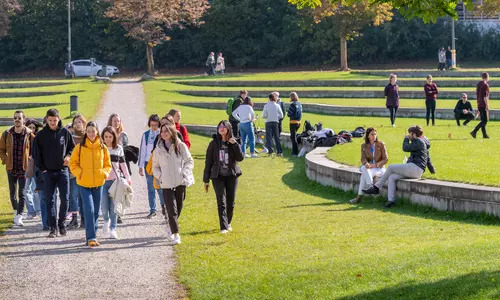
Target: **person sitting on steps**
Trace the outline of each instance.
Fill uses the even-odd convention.
[[[460,126],[460,119],[465,119],[464,123],[463,121],[463,126],[467,126],[468,123],[475,118],[473,113],[473,109],[471,103],[467,100],[468,97],[466,93],[463,93],[461,98],[457,103],[454,109],[455,118],[458,126]]]

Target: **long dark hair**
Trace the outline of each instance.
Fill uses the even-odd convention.
[[[172,142],[172,146],[174,146],[174,149],[177,156],[179,155],[179,142],[177,134],[177,131],[174,125],[168,124],[162,124],[160,128],[160,139],[163,144],[164,148],[168,151],[168,148],[166,144],[164,139],[161,136],[161,134],[163,130],[164,127],[169,134],[170,134]]]
[[[253,102],[251,98],[247,96],[244,100],[243,104],[250,105],[252,108],[253,106]]]
[[[106,132],[112,135],[113,139],[112,144],[112,149],[116,149],[118,144],[118,137],[115,128],[111,126],[106,126],[103,130],[101,134],[102,138],[103,139],[104,139],[104,135]],[[104,141],[103,142],[104,144]]]
[[[93,121],[89,121],[86,125],[86,128],[84,136],[81,142],[80,143],[80,147],[85,147],[85,142],[87,138],[87,133],[86,131],[88,127],[94,127],[96,130],[96,137],[98,137],[101,148],[102,150],[104,147],[104,145],[101,137],[100,136],[99,129],[97,123]]]
[[[217,128],[217,138],[220,140],[222,140],[222,136],[220,135],[218,131],[218,127],[221,125],[223,125],[227,128],[227,132],[226,136],[227,140],[228,140],[233,137],[232,128],[231,123],[227,120],[222,120],[218,123]]]
[[[365,142],[366,144],[370,144],[370,142],[369,137],[371,132],[373,131],[377,132],[376,128],[372,127],[368,127],[370,128],[367,128],[365,136]],[[375,141],[376,142],[378,142],[378,135]]]

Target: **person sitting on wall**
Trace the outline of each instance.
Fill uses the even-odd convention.
[[[464,126],[467,126],[468,123],[475,118],[473,113],[473,109],[471,104],[467,99],[467,94],[463,93],[461,98],[457,103],[454,109],[455,118],[458,126],[460,126],[460,119],[466,119],[463,123]]]

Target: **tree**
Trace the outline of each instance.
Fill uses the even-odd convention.
[[[148,69],[148,73],[152,76],[155,72],[154,63],[153,48],[158,45],[171,39],[167,32],[175,27],[182,29],[187,25],[202,25],[200,19],[209,6],[207,0],[143,0],[139,1],[135,0],[112,0],[112,5],[106,13],[106,16],[121,24],[127,31],[127,36],[145,43]]]
[[[480,4],[478,8],[480,13],[490,17],[497,16],[500,12],[500,1],[498,0],[483,0],[481,6]]]
[[[0,3],[0,37],[5,36],[6,36],[10,27],[10,17],[21,10],[21,6],[18,1],[19,0],[1,0]]]
[[[379,26],[386,21],[391,21],[393,14],[391,5],[386,3],[378,4],[367,0],[359,1],[348,6],[346,6],[341,3],[333,3],[329,0],[322,0],[322,4],[316,7],[313,12],[316,22],[320,22],[323,18],[332,18],[334,26],[336,29],[340,39],[340,70],[348,70],[347,41],[351,40],[360,35],[361,30],[368,25]]]
[[[430,21],[435,22],[438,17],[446,16],[450,16],[456,19],[458,18],[456,7],[459,2],[463,2],[470,11],[474,9],[474,0],[425,0],[427,1],[419,0],[372,0],[372,4],[389,4],[400,11],[402,15],[409,19],[414,17],[418,17],[422,19],[427,23]],[[296,5],[300,9],[307,7],[314,8],[321,6],[325,0],[287,0],[291,3]],[[329,0],[333,4],[342,4],[346,6],[352,5],[357,3],[364,2],[364,0]],[[498,0],[485,0],[487,1],[498,2]]]

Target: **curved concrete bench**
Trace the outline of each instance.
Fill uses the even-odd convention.
[[[296,90],[300,97],[307,98],[384,98],[384,86],[377,90],[359,90],[361,91],[343,90],[338,91],[332,90]],[[234,97],[238,92],[229,90],[225,91],[217,90],[180,90],[176,92],[186,95],[205,97]],[[466,90],[462,91],[440,91],[438,99],[444,100],[445,99],[459,100],[463,92],[467,93],[470,99],[475,99],[476,95],[475,90]],[[425,100],[425,95],[423,89],[418,91],[416,90],[411,91],[405,90],[401,90],[399,94],[401,98],[414,99],[420,99]],[[267,98],[271,91],[255,90],[248,89],[251,97]],[[491,99],[500,99],[500,92],[491,92],[490,95]],[[290,91],[279,91],[283,95],[288,95],[293,91],[289,90]]]
[[[179,81],[175,81],[175,83],[184,85],[197,86],[226,87],[319,87],[323,86],[340,87],[361,87],[366,86],[370,87],[377,86],[383,87],[388,84],[388,79],[380,79],[378,80],[300,80],[278,81],[273,81],[223,80],[219,81],[201,80]],[[475,86],[479,80],[442,80],[438,79],[434,81],[439,87],[458,87],[471,88]],[[419,87],[423,88],[426,80],[401,79],[403,80],[398,80],[398,85],[401,87]],[[489,81],[492,86],[500,86],[500,80],[493,79]]]
[[[485,213],[500,217],[500,188],[433,180],[422,179],[418,180],[412,179],[397,180],[396,197],[409,199],[411,202],[432,207],[441,210]],[[306,155],[306,173],[308,178],[323,185],[337,188],[346,191],[357,191],[359,186],[361,172],[357,168],[341,164],[328,159],[326,155],[330,148],[324,147],[318,147]],[[381,191],[383,195],[387,196],[387,191],[384,187]]]
[[[367,70],[365,71],[352,71],[352,73],[357,74],[364,74],[369,75],[384,76],[389,77],[392,73],[397,75],[399,77],[410,78],[414,78],[419,77],[424,78],[429,74],[435,77],[466,77],[477,78],[478,82],[481,78],[482,71],[440,71],[434,70],[430,71],[426,70],[404,71],[371,71]],[[500,77],[500,71],[494,71],[488,72],[491,77]]]
[[[304,112],[329,115],[350,116],[365,116],[386,117],[390,116],[388,110],[384,107],[354,107],[323,104],[316,104],[302,103],[302,107]],[[220,102],[176,102],[177,105],[181,105],[199,108],[210,109],[225,110],[226,106],[225,100]],[[426,114],[426,110],[423,108],[398,108],[398,117],[419,118],[425,118]],[[454,113],[452,109],[436,109],[436,118],[441,119],[454,119]],[[490,110],[489,115],[489,120],[500,120],[500,110]],[[254,102],[254,108],[261,111],[266,103],[258,103]]]

